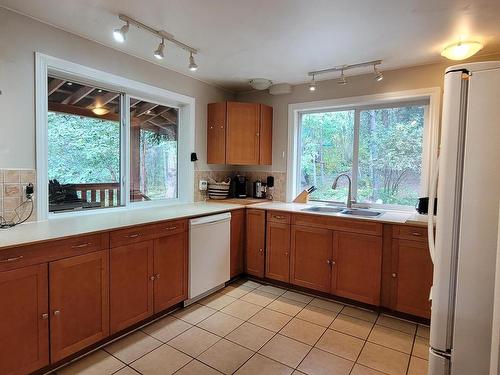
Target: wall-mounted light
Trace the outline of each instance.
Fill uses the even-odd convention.
[[[460,41],[449,45],[444,48],[441,53],[442,56],[451,60],[463,60],[468,58],[480,51],[483,47],[482,43],[475,41]]]
[[[154,57],[160,60],[164,58],[164,49],[165,47],[164,40],[163,37],[158,47],[154,52]]]
[[[192,71],[196,71],[198,70],[198,66],[195,62],[194,57],[192,52],[190,52],[189,63],[189,70]]]
[[[113,32],[113,36],[116,41],[120,43],[123,43],[126,39],[126,33],[128,32],[129,28],[129,22],[125,22],[127,23],[124,25],[119,29],[114,29]]]
[[[314,74],[312,75],[312,79],[309,85],[309,91],[313,92],[316,91],[317,87]]]

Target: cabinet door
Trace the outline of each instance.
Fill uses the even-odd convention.
[[[16,269],[11,271],[0,272],[0,374],[13,375],[30,373],[49,364],[49,344],[48,331],[49,327],[48,312],[48,283],[47,264]]]
[[[260,105],[251,103],[227,102],[226,149],[226,164],[241,165],[259,165],[259,149],[260,127]]]
[[[430,318],[430,311],[429,293],[432,285],[433,273],[433,266],[430,257],[427,244],[423,242],[393,239],[393,256],[394,272],[392,275],[396,284],[395,301],[394,307],[398,311],[415,315],[426,318]]]
[[[145,241],[136,243],[110,249],[110,321],[111,333],[117,332],[130,326],[135,323],[147,318],[153,314],[153,285],[154,281],[153,264],[153,241]]]
[[[208,104],[207,115],[207,164],[224,164],[226,156],[226,102],[214,103]]]
[[[244,272],[244,258],[245,236],[245,209],[241,209],[239,210],[235,210],[231,212],[231,228],[230,269],[230,277],[232,278]]]
[[[246,234],[245,269],[248,274],[259,277],[264,277],[265,259],[264,255],[265,243],[265,210],[248,209],[246,215]]]
[[[315,290],[326,292],[330,292],[331,274],[331,269],[330,264],[332,257],[332,231],[327,229],[322,229],[302,226],[292,225],[291,230],[291,251],[290,274],[290,283]]]
[[[272,165],[272,136],[273,114],[273,108],[269,106],[261,104],[260,107],[260,127],[259,160],[259,164],[264,165]]]
[[[188,277],[188,231],[162,237],[156,240],[154,244],[154,272],[155,276],[154,285],[154,312],[157,313],[187,299]]]
[[[265,276],[268,278],[288,283],[290,279],[290,225],[281,223],[272,222],[268,222],[266,234],[266,253]]]
[[[56,261],[49,264],[50,306],[51,313],[50,322],[51,356],[51,362],[56,362],[90,345],[103,339],[109,335],[109,258],[108,249],[83,255]]]
[[[380,300],[382,263],[382,238],[377,236],[343,232],[334,232],[332,274],[332,294],[348,298],[373,305],[380,305]]]

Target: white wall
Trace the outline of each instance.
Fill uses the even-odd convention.
[[[34,69],[34,55],[35,51],[67,60],[193,97],[196,99],[196,149],[199,159],[194,168],[202,170],[214,168],[206,165],[206,111],[207,103],[232,99],[233,94],[176,72],[131,56],[7,10],[0,8],[0,89],[2,93],[0,97],[0,168],[35,168]]]

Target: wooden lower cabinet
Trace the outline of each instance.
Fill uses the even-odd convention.
[[[47,263],[39,265],[31,266],[8,271],[0,272],[0,374],[7,375],[18,375],[30,373],[49,364],[49,337],[48,282]]]
[[[324,292],[330,292],[331,276],[331,269],[330,264],[332,257],[332,239],[333,235],[331,230],[303,226],[291,225],[291,250],[290,273],[290,283],[300,286]]]
[[[429,253],[427,242],[394,239],[392,243],[392,263],[393,271],[392,275],[394,283],[393,288],[392,308],[398,311],[426,318],[430,318],[431,308],[430,310],[429,293],[432,285],[433,273],[433,265]]]
[[[285,223],[268,222],[267,226],[266,237],[265,273],[266,278],[277,280],[288,283],[290,279],[290,225]]]
[[[333,235],[333,253],[331,293],[339,296],[348,298],[373,305],[380,305],[380,300],[382,261],[382,237],[353,233],[335,231]]]
[[[107,250],[104,250],[60,260],[49,263],[50,307],[50,333],[51,363],[56,362],[84,348],[105,338],[109,335],[109,255]]]
[[[257,209],[247,209],[246,214],[246,237],[245,260],[245,270],[247,274],[259,277],[264,277],[265,272],[265,231],[266,223],[265,219],[266,211]]]
[[[231,212],[231,234],[230,257],[230,277],[232,278],[237,276],[244,272],[244,260],[245,238],[245,220],[246,222],[245,213],[245,209],[239,209]]]
[[[188,289],[188,231],[158,238],[154,243],[154,312],[157,313],[187,299]]]
[[[154,240],[150,240],[117,247],[110,249],[110,325],[111,333],[115,333],[145,319],[153,314],[153,291],[154,279],[153,258]]]

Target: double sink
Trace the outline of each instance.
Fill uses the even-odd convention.
[[[368,209],[362,209],[344,208],[340,207],[318,206],[311,206],[313,207],[308,207],[301,210],[302,211],[309,212],[326,213],[324,214],[333,213],[337,213],[345,215],[355,216],[368,217],[377,217],[383,214],[381,212]]]

